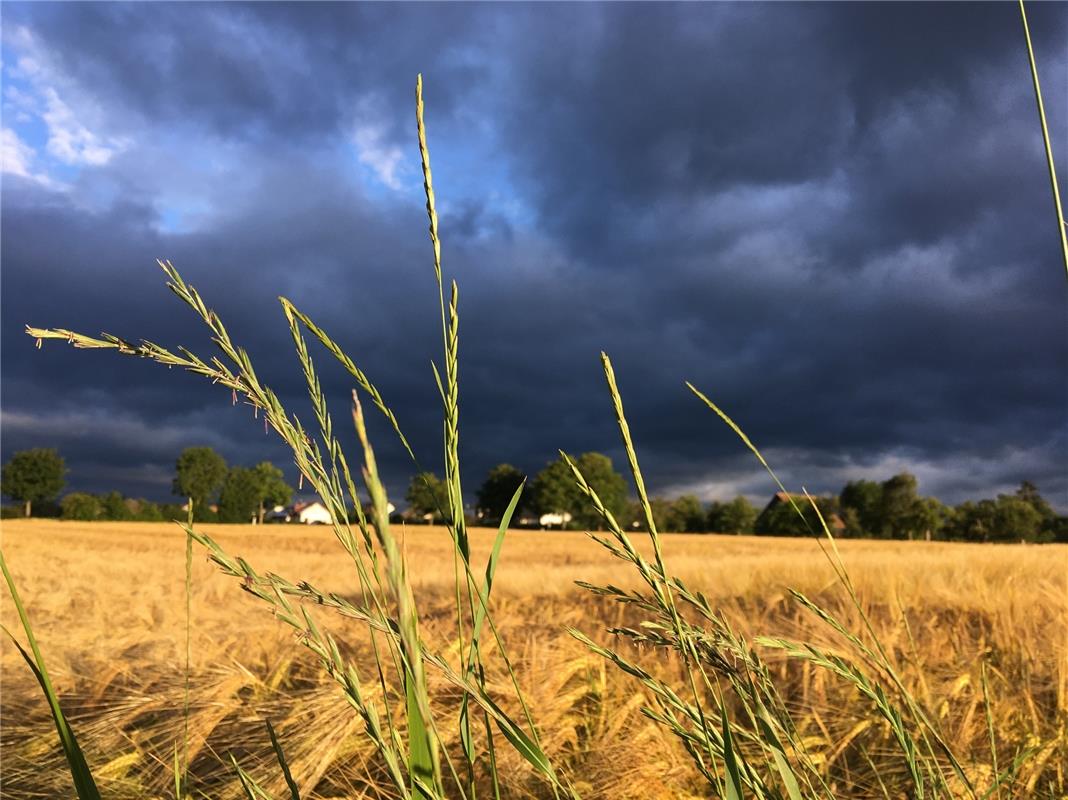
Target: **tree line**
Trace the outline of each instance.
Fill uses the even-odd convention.
[[[290,503],[294,491],[285,481],[282,471],[269,462],[261,462],[253,467],[229,466],[223,457],[209,447],[192,447],[184,450],[177,459],[172,487],[173,494],[193,502],[195,520],[232,523],[262,522],[267,509]],[[31,517],[35,506],[46,515],[75,520],[160,521],[186,517],[182,503],[157,503],[144,499],[126,498],[116,491],[97,495],[72,491],[56,502],[66,483],[67,470],[64,460],[55,449],[37,448],[16,453],[3,467],[0,476],[0,491],[20,503],[21,516]]]
[[[948,506],[933,497],[919,495],[916,476],[903,472],[884,481],[861,480],[848,482],[838,494],[813,497],[780,496],[759,510],[745,496],[706,504],[690,493],[673,498],[655,497],[650,500],[655,526],[663,532],[728,533],[787,536],[808,536],[822,530],[821,516],[836,536],[893,539],[930,539],[993,542],[999,541],[1068,542],[1068,517],[1056,514],[1034,484],[1025,481],[1014,493]],[[196,520],[235,523],[263,521],[266,509],[289,503],[294,493],[279,469],[267,461],[253,467],[231,466],[209,446],[184,449],[177,461],[172,488],[175,495],[192,500]],[[156,521],[185,517],[181,504],[159,504],[143,499],[125,498],[118,492],[95,495],[74,491],[55,504],[65,485],[66,466],[56,450],[39,448],[16,453],[0,472],[2,493],[20,503],[22,516],[30,516],[36,503],[51,515],[76,520],[133,520]],[[568,464],[557,458],[536,474],[522,494],[512,520],[537,526],[544,515],[556,515],[554,526],[582,530],[599,530],[604,522],[575,482]],[[640,530],[646,526],[644,513],[629,493],[628,483],[605,454],[590,451],[572,459],[606,507],[625,529]],[[512,464],[500,464],[490,470],[477,491],[470,522],[496,525],[526,475]],[[446,484],[432,472],[415,475],[407,488],[408,518],[440,521],[448,508]]]
[[[674,498],[654,497],[650,500],[655,526],[663,532],[714,533],[801,536],[822,532],[821,516],[836,536],[848,538],[929,539],[992,542],[997,541],[1068,542],[1068,517],[1056,514],[1034,484],[1025,481],[1015,493],[949,506],[933,497],[919,495],[917,478],[906,471],[883,481],[861,480],[848,482],[838,494],[813,497],[780,495],[760,509],[740,495],[731,500],[706,503],[689,493]],[[547,514],[571,517],[562,527],[593,531],[602,528],[603,520],[576,485],[568,465],[561,459],[551,462],[535,475],[522,495],[513,520],[531,519]],[[627,482],[605,454],[590,452],[572,459],[613,516],[627,529],[641,530],[647,526],[640,505],[629,494]],[[500,464],[490,470],[477,492],[473,520],[490,524],[500,519],[525,475],[511,464]],[[422,473],[412,478],[405,498],[414,512],[437,519],[448,506],[445,485],[434,473]]]

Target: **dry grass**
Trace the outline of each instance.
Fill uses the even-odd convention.
[[[918,697],[937,717],[945,735],[971,763],[972,779],[988,786],[991,758],[980,671],[987,664],[999,764],[1007,767],[1022,748],[1034,750],[1021,772],[1015,796],[1065,797],[1068,790],[1068,546],[985,546],[938,543],[843,542],[843,556],[880,636]],[[30,612],[49,666],[105,797],[171,797],[173,746],[181,731],[184,649],[184,532],[176,525],[5,520],[3,548]],[[628,586],[632,575],[582,534],[517,532],[508,535],[494,590],[495,619],[514,659],[548,749],[587,798],[704,796],[678,741],[640,715],[643,696],[628,677],[605,665],[563,630],[569,624],[605,641],[604,627],[622,622],[620,609],[574,587],[572,580]],[[237,787],[225,764],[231,751],[278,791],[266,734],[250,742],[250,722],[268,715],[277,728],[305,798],[382,796],[359,721],[310,657],[262,606],[198,555],[194,563],[192,715],[190,725],[193,789],[210,797],[237,796]],[[853,631],[862,627],[813,540],[677,535],[665,538],[665,558],[675,574],[713,599],[743,634],[790,637],[835,648],[833,637],[789,598],[786,588],[797,588],[833,611]],[[806,745],[824,765],[840,797],[883,796],[876,773],[894,798],[905,783],[883,727],[856,696],[820,672],[767,655],[797,712]],[[2,708],[3,797],[67,797],[70,783],[44,701],[19,656],[5,642]],[[306,579],[327,590],[356,594],[357,580],[327,528],[205,526],[227,551],[293,580]],[[408,528],[402,536],[429,643],[447,651],[452,637],[453,548],[444,529]],[[541,797],[545,791],[518,761],[503,765],[506,797]],[[358,659],[364,655],[359,625],[319,614]],[[471,531],[475,563],[483,563],[492,541],[491,531]],[[646,666],[669,675],[674,665],[651,653],[638,656]],[[5,600],[1,620],[14,628],[13,610]]]

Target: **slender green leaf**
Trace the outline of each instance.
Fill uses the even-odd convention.
[[[780,741],[769,721],[769,715],[766,709],[761,704],[756,719],[763,735],[763,743],[771,752],[786,791],[791,800],[802,800],[800,789],[793,771],[787,759]]]
[[[722,727],[723,758],[727,773],[726,792],[726,800],[742,800],[742,787],[738,761],[733,745],[733,741],[725,706],[721,703],[720,707]]]
[[[270,720],[265,720],[271,743],[273,748],[287,785],[289,789],[292,800],[301,800],[299,790],[293,778],[286,759]]]
[[[182,787],[182,774],[178,746],[176,741],[174,747],[173,768],[174,786],[175,792],[174,794],[175,800],[182,800],[183,796]]]
[[[494,544],[486,565],[484,586],[482,592],[482,601],[476,609],[473,628],[473,645],[479,641],[480,633],[486,617],[488,601],[496,568],[506,533],[525,486],[526,480],[524,479],[517,488],[503,515]]]
[[[430,800],[437,794],[426,792],[424,786],[434,786],[436,782],[435,767],[432,755],[428,729],[422,713],[416,682],[410,678],[405,680],[405,685],[409,731],[409,768],[416,791],[415,797]]]
[[[500,716],[495,716],[495,721],[501,733],[518,753],[533,766],[542,773],[555,781],[555,776],[549,758],[539,746],[516,724],[510,720],[506,721]]]
[[[1028,53],[1033,85],[1039,117],[1052,192],[1064,267],[1068,272],[1068,225],[1063,212],[1055,166],[1055,161],[1049,134],[1037,67],[1025,9],[1024,0],[1018,0]]]
[[[247,800],[273,800],[272,796],[264,789],[246,772],[241,768],[231,753],[230,759],[234,767]]]
[[[3,630],[15,645],[26,661],[46,696],[79,800],[99,800],[100,795],[83,753],[63,713],[32,629],[29,619],[3,555],[0,550],[0,565],[32,652],[32,657],[5,626]]]

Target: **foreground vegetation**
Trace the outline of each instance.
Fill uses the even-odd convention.
[[[1060,798],[1068,791],[1068,633],[1068,547],[850,541],[841,548],[866,610],[906,684],[932,713],[982,791],[992,783],[992,735],[999,771],[1030,754],[999,796]],[[33,520],[4,522],[4,550],[36,623],[43,650],[105,798],[173,797],[172,746],[182,735],[184,624],[183,531],[174,524],[69,523]],[[682,744],[639,711],[654,702],[652,693],[590,652],[563,629],[572,625],[603,646],[612,641],[605,629],[633,623],[636,615],[574,586],[573,578],[637,589],[633,576],[581,533],[513,532],[504,543],[494,591],[494,615],[555,766],[574,777],[585,798],[663,798],[707,796]],[[288,796],[260,719],[273,721],[303,798],[390,797],[358,718],[339,702],[336,686],[256,598],[240,592],[199,555],[194,562],[189,788],[193,796],[240,797],[228,753],[277,797]],[[793,586],[858,629],[862,624],[814,541],[793,539],[679,535],[664,540],[664,556],[688,587],[704,592],[739,632],[808,641],[833,653],[849,653],[849,644],[791,600],[786,588]],[[814,667],[768,650],[769,667],[791,709],[802,741],[838,797],[878,797],[909,796],[908,779],[886,723],[872,716],[858,691]],[[40,691],[11,648],[5,648],[2,708],[5,798],[69,797],[69,783]],[[356,595],[358,581],[336,554],[328,529],[211,527],[208,531],[222,546],[266,570],[298,574],[326,590]],[[420,526],[399,532],[422,608],[427,646],[445,650],[456,639],[449,618],[453,579],[450,536],[445,529]],[[503,797],[552,796],[517,756],[500,751]],[[359,622],[321,616],[361,670],[373,670],[373,656]],[[681,676],[679,662],[645,652],[635,655],[652,673],[674,682]],[[472,558],[486,559],[494,531],[471,530]],[[455,694],[435,694],[443,715],[455,710]],[[508,674],[494,669],[488,682],[499,689]],[[10,628],[18,621],[5,603],[2,622]],[[457,751],[454,733],[443,744]]]

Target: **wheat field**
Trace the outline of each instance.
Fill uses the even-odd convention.
[[[1068,547],[899,542],[845,541],[841,551],[868,614],[907,682],[957,749],[979,788],[992,777],[991,734],[1001,770],[1025,754],[1013,787],[999,796],[1066,797],[1068,787]],[[184,532],[176,524],[13,521],[3,524],[3,547],[61,696],[105,797],[170,798],[173,793],[172,758],[183,729],[185,635]],[[574,580],[628,587],[634,578],[582,533],[516,531],[505,542],[492,602],[497,623],[549,751],[585,798],[706,797],[679,742],[640,713],[648,699],[637,685],[567,634],[570,625],[599,642],[610,639],[604,628],[627,622],[620,607],[577,588]],[[233,579],[221,575],[198,549],[194,554],[189,745],[193,796],[240,797],[229,755],[277,791],[285,791],[259,720],[273,721],[304,798],[386,797],[359,720],[298,641]],[[672,534],[663,540],[667,564],[689,585],[705,593],[742,634],[781,636],[837,647],[833,636],[787,594],[788,587],[803,591],[859,630],[861,624],[814,540]],[[797,719],[806,746],[841,797],[904,797],[906,783],[885,729],[854,693],[807,665],[779,660],[765,653]],[[1,738],[4,798],[71,797],[70,781],[44,699],[16,650],[4,642]],[[356,576],[327,528],[204,526],[222,546],[261,569],[343,594],[357,591]],[[443,528],[399,528],[428,642],[451,655],[452,544]],[[504,797],[544,797],[552,795],[513,754],[501,752]],[[368,657],[362,626],[320,610],[314,618],[335,633],[356,660]],[[669,675],[677,665],[658,653],[637,653],[645,668]],[[471,531],[476,564],[486,557],[494,532]],[[2,623],[18,628],[11,605],[5,597]],[[981,689],[984,663],[991,702],[989,720]]]

